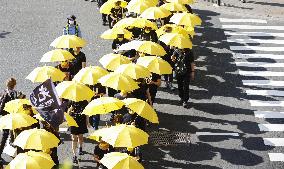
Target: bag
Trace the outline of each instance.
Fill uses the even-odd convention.
[[[182,54],[177,58],[177,62],[175,64],[175,70],[176,74],[183,75],[187,74],[188,72],[188,66],[186,62],[186,58],[187,56]]]
[[[11,147],[10,140],[12,138],[9,137],[6,142],[6,145],[3,151],[3,153],[4,153],[10,156],[11,157],[16,157],[17,153],[17,148],[16,148],[12,146]]]

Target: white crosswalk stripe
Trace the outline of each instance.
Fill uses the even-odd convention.
[[[224,34],[228,37],[227,41],[235,59],[235,64],[239,69],[238,73],[247,80],[242,80],[244,86],[251,89],[245,89],[245,93],[251,97],[264,96],[273,98],[278,97],[274,101],[260,100],[249,100],[250,105],[254,110],[254,116],[259,119],[277,119],[279,120],[284,119],[284,112],[276,110],[284,108],[284,98],[282,99],[284,95],[284,72],[279,70],[284,67],[284,56],[282,52],[284,51],[284,25],[269,25],[266,20],[247,18],[240,18],[236,19],[232,18],[220,18],[220,22],[222,23],[222,28],[225,29]],[[258,124],[259,131],[268,133],[282,133],[284,130],[284,124],[268,123],[266,124]],[[277,138],[280,134],[274,134],[275,138],[271,137],[267,137],[263,138],[263,146],[284,147],[284,138]],[[284,153],[274,152],[268,153],[270,161],[279,161],[284,162]],[[264,78],[263,80],[254,80],[253,77]],[[252,68],[255,70],[248,71],[247,68]],[[261,60],[269,60],[267,62]],[[267,111],[263,111],[264,108]]]

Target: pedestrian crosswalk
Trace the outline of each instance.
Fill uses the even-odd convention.
[[[245,93],[252,98],[257,98],[249,100],[250,105],[254,111],[254,116],[258,119],[263,119],[266,121],[257,125],[260,132],[264,132],[273,137],[263,137],[263,146],[284,147],[284,138],[281,138],[281,134],[284,130],[284,124],[282,124],[284,117],[284,71],[282,70],[284,67],[284,57],[283,53],[284,49],[284,25],[275,24],[262,19],[248,18],[219,18],[220,21],[224,30],[224,33],[227,37],[227,41],[235,59],[235,63],[239,70],[238,72],[242,77],[242,81],[245,88]],[[272,148],[267,154],[270,160],[274,162],[284,162],[284,152],[273,152]],[[279,120],[276,122],[272,121]]]

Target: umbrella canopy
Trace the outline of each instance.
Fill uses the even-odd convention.
[[[28,105],[31,106],[31,102],[27,99],[14,99],[16,100],[12,100],[6,103],[4,109],[6,111],[10,113],[26,113],[26,110],[24,109],[24,105]]]
[[[101,163],[109,169],[144,169],[144,168],[134,157],[130,156],[126,153],[114,152],[106,154],[105,154],[103,158],[101,159]]]
[[[148,1],[137,1],[133,0],[135,1],[130,1],[130,3],[128,4],[126,8],[128,9],[128,12],[131,12],[139,14],[143,13],[144,11],[150,7],[156,6],[155,5],[155,4]]]
[[[13,114],[8,114],[0,118],[0,129],[8,129],[12,130],[20,128],[25,127],[31,126],[32,124],[37,123],[37,120],[30,116],[26,114],[16,113],[11,113]]]
[[[59,37],[54,40],[50,45],[51,46],[57,48],[70,48],[85,47],[86,45],[86,41],[83,39],[74,35],[63,35]]]
[[[138,58],[137,63],[137,64],[141,65],[145,67],[150,71],[153,73],[160,74],[158,75],[167,74],[171,74],[172,72],[172,68],[170,64],[166,61],[160,58],[161,57],[149,56],[144,56],[146,57],[142,57]]]
[[[9,169],[51,169],[55,164],[52,159],[50,155],[42,152],[27,151],[29,152],[19,154],[4,168]]]
[[[191,40],[187,37],[184,36],[180,34],[174,33],[167,33],[163,35],[158,39],[163,42],[167,45],[176,47],[181,49],[188,48],[192,49],[192,44]]]
[[[157,114],[151,106],[146,102],[142,100],[134,98],[127,98],[129,99],[124,99],[123,101],[125,104],[127,108],[128,108],[139,115],[140,116],[148,120],[153,123],[159,123],[158,117]]]
[[[94,95],[94,93],[90,88],[83,84],[78,82],[72,81],[65,81],[60,83],[56,86],[56,90],[58,94],[59,98],[62,98],[70,100],[77,102],[87,100],[89,101]]]
[[[163,56],[167,53],[166,52],[162,46],[154,42],[150,41],[142,41],[134,40],[127,43],[121,45],[118,50],[123,51],[131,50],[133,49],[137,51],[145,53],[151,55]]]
[[[139,88],[138,84],[130,77],[119,73],[115,73],[113,72],[99,79],[99,82],[104,86],[112,88],[116,90],[131,91],[132,91]]]
[[[193,4],[194,2],[194,0],[167,0],[165,1],[175,3],[184,4]]]
[[[115,147],[128,147],[132,148],[143,145],[148,143],[148,139],[149,135],[145,132],[143,130],[139,129],[132,125],[129,125],[122,124],[114,126],[104,129],[100,129],[91,135],[94,137],[95,135],[96,134],[102,137],[102,140],[106,142]],[[100,130],[103,130],[101,133]]]
[[[98,114],[106,114],[111,112],[117,110],[121,109],[124,105],[124,104],[121,100],[111,97],[100,97],[102,98],[95,99],[89,103],[86,107],[82,113],[90,116]]]
[[[151,76],[151,72],[146,68],[143,66],[132,63],[128,63],[130,64],[124,64],[119,66],[115,71],[115,72],[123,74],[131,77],[132,78],[137,80],[137,79],[149,77]]]
[[[60,70],[51,66],[42,66],[44,67],[39,67],[34,69],[26,78],[26,79],[30,80],[34,83],[37,82],[41,83],[47,80],[47,79],[51,79],[54,82],[63,81],[66,75]]]
[[[189,13],[185,12],[181,13],[177,13],[173,15],[170,19],[170,22],[174,23],[178,25],[189,26],[193,27],[197,25],[201,25],[202,21],[200,17],[194,14]]]
[[[60,141],[54,134],[43,129],[28,129],[30,130],[25,130],[20,133],[16,138],[14,142],[14,144],[22,148],[23,149],[43,150],[47,150],[51,148],[57,147]]]
[[[157,24],[148,20],[144,18],[124,18],[117,22],[114,26],[116,28],[122,28],[133,27],[142,28],[149,27],[153,30],[157,30],[158,28],[157,29]]]
[[[117,37],[117,35],[122,34],[124,35],[124,38],[129,39],[131,39],[133,35],[130,31],[127,30],[122,28],[113,28],[111,29],[110,29],[104,32],[101,36],[102,39],[116,39]]]
[[[68,113],[64,112],[65,119],[67,123],[68,127],[69,126],[79,127],[77,123],[72,116],[71,117]]]
[[[40,61],[41,62],[59,62],[75,59],[75,58],[69,51],[61,49],[57,49],[50,51],[44,54]]]
[[[150,7],[144,11],[140,16],[140,17],[148,19],[152,19],[154,20],[156,19],[168,17],[170,14],[171,16],[171,12],[168,10],[164,8],[158,7]]]
[[[181,12],[179,11],[186,12],[187,10],[187,9],[183,4],[177,3],[166,3],[161,6],[161,7],[166,9],[172,12]]]
[[[110,54],[104,55],[99,61],[105,69],[111,70],[113,71],[119,67],[120,65],[125,64],[131,63],[131,61],[125,56],[119,54],[115,54],[111,53]]]
[[[157,36],[159,37],[169,32],[164,31],[167,29],[171,29],[171,32],[169,33],[177,33],[189,38],[189,36],[190,34],[192,38],[195,35],[194,28],[190,27],[188,28],[184,28],[175,24],[167,24],[163,26],[157,30],[156,31]]]
[[[115,7],[115,2],[120,1],[121,3],[121,5],[119,5],[123,8],[125,8],[127,6],[127,2],[122,0],[109,0],[103,4],[100,8],[100,13],[105,14],[111,14],[111,9]]]
[[[108,74],[108,71],[98,66],[90,66],[82,69],[74,76],[73,81],[81,82],[81,83],[89,85],[94,85],[98,83],[98,79]]]

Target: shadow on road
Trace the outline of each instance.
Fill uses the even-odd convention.
[[[1,33],[0,31],[0,38],[6,38],[6,35],[10,34],[11,32],[2,31]]]

